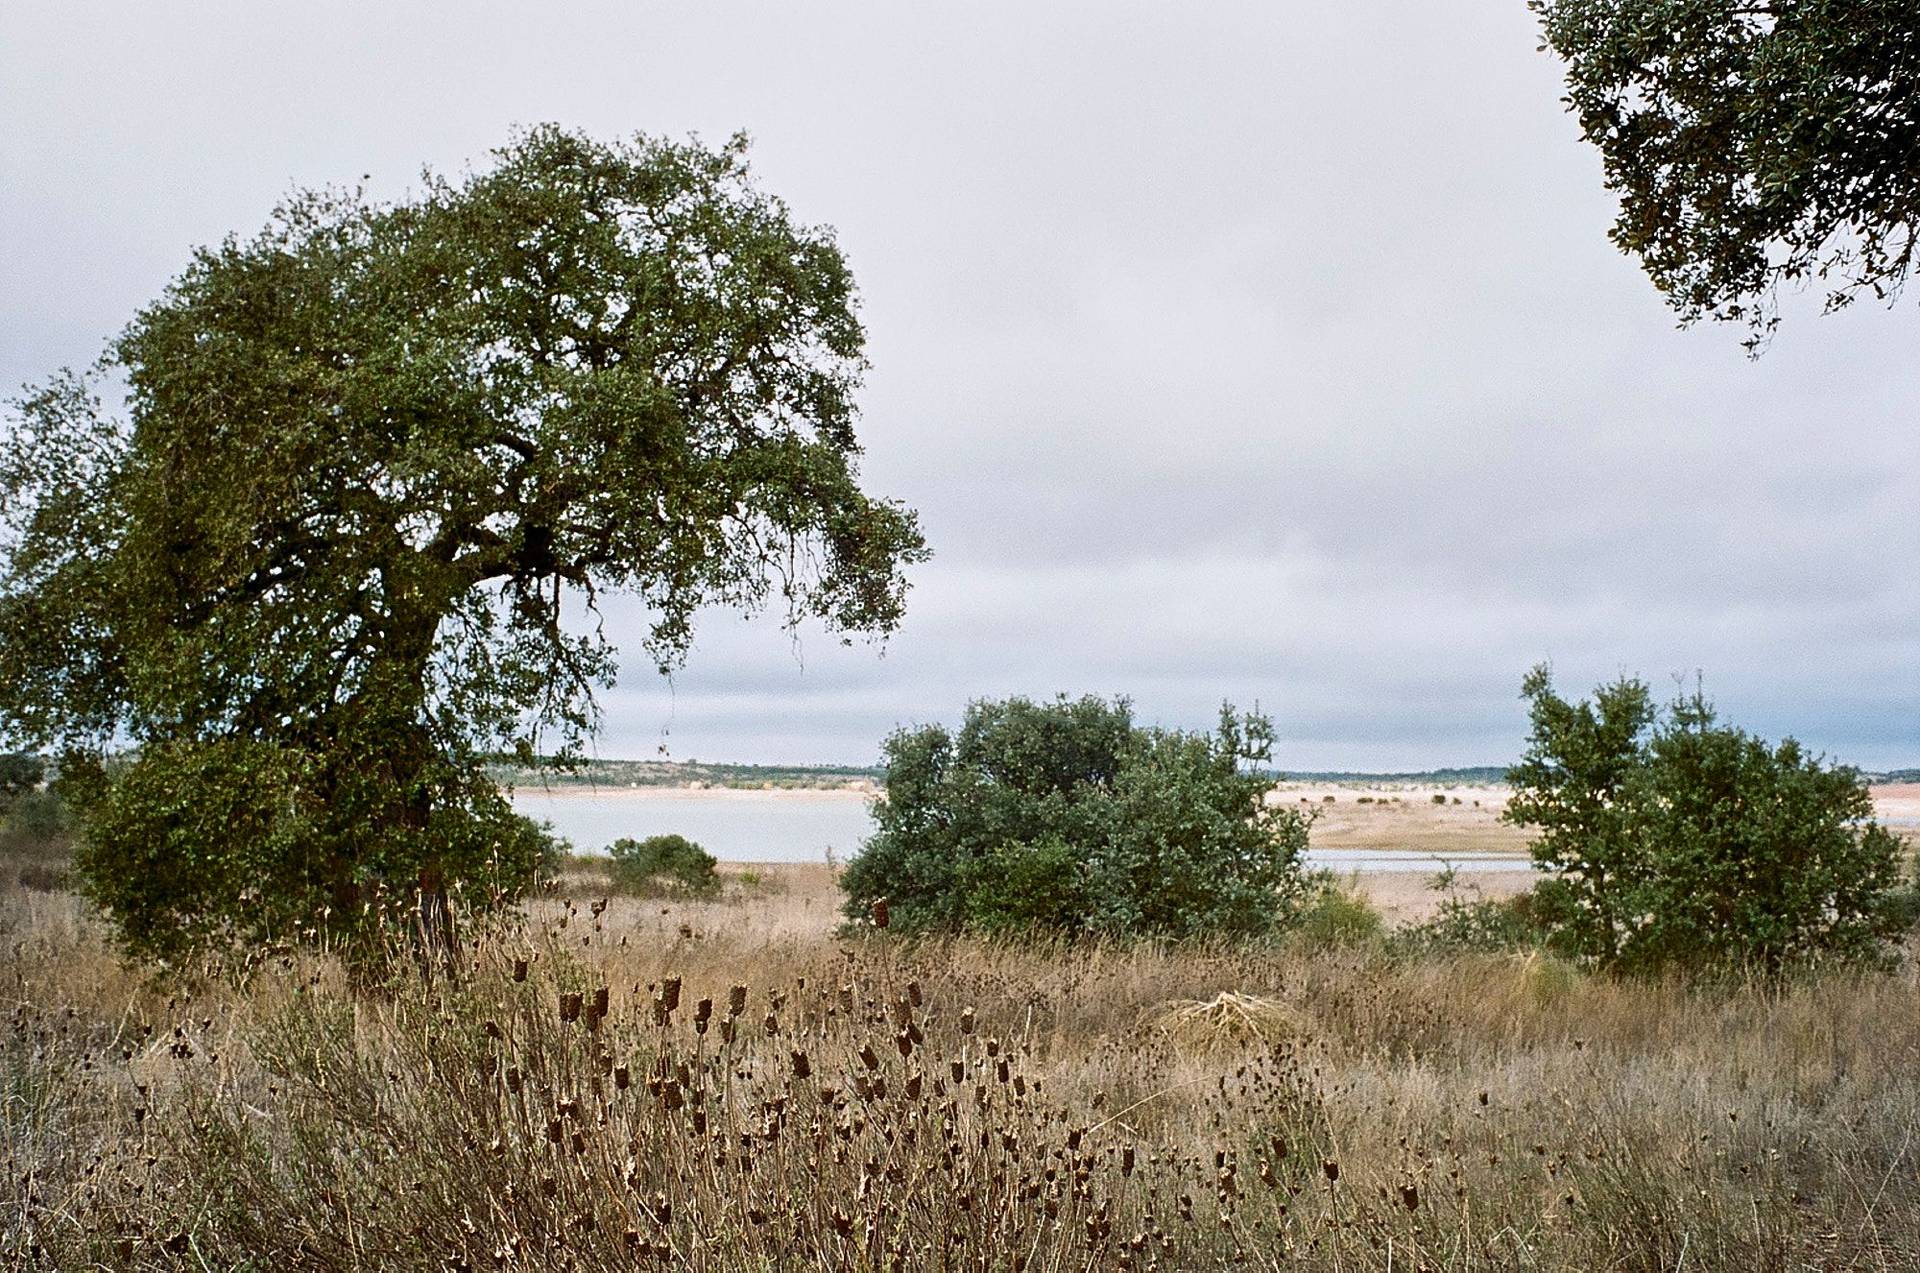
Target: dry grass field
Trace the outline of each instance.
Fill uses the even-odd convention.
[[[242,966],[155,981],[121,964],[73,897],[13,889],[0,898],[9,1020],[0,1053],[0,1251],[19,1268],[791,1269],[1911,1269],[1920,1266],[1920,985],[1913,971],[1834,972],[1782,986],[1603,980],[1538,957],[1409,957],[1375,945],[1178,951],[836,938],[834,880],[824,869],[774,867],[711,904],[553,897],[521,927],[475,934],[457,981],[403,961],[381,984],[355,983],[335,959],[292,949],[256,951]]]

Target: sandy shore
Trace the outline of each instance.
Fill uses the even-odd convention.
[[[1511,792],[1502,786],[1357,785],[1282,783],[1269,792],[1268,803],[1312,809],[1316,818],[1311,837],[1315,848],[1413,852],[1423,854],[1478,853],[1525,855],[1529,832],[1499,821]],[[697,798],[752,804],[866,804],[882,793],[878,784],[864,780],[839,788],[737,788],[710,786],[632,786],[569,784],[518,787],[519,793],[562,801],[639,802]],[[1920,783],[1882,784],[1871,789],[1877,815],[1915,844],[1920,844]]]
[[[1881,817],[1892,819],[1920,819],[1920,783],[1903,783],[1876,786],[1871,789],[1877,811]]]

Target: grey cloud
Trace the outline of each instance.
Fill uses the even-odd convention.
[[[880,653],[716,614],[670,692],[636,656],[645,617],[616,601],[609,628],[634,657],[608,707],[601,752],[781,760],[868,760],[896,722],[953,718],[970,695],[1128,692],[1148,719],[1202,726],[1224,696],[1274,712],[1292,766],[1395,768],[1509,758],[1525,730],[1516,685],[1528,664],[1551,657],[1571,690],[1628,670],[1651,679],[1700,666],[1730,718],[1869,764],[1920,764],[1920,370],[1916,305],[1819,318],[1802,302],[1763,361],[1747,362],[1729,329],[1678,331],[1648,283],[1604,238],[1613,211],[1521,3],[1425,5],[708,5],[440,6],[394,3],[354,14],[241,3],[12,8],[0,20],[0,296],[0,384],[84,360],[184,263],[190,245],[254,227],[288,187],[367,179],[376,192],[403,192],[422,163],[457,169],[520,124],[552,118],[603,133],[752,130],[758,171],[805,218],[835,223],[862,285],[874,367],[863,400],[868,482],[921,508],[937,557],[917,573],[906,628]]]

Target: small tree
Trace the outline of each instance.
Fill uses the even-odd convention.
[[[608,849],[615,885],[626,891],[645,894],[665,887],[700,896],[709,895],[718,890],[717,859],[696,843],[679,834],[663,834],[640,840],[622,838],[614,842]]]
[[[1717,722],[1712,706],[1697,692],[1674,703],[1667,720],[1654,732],[1629,794],[1634,834],[1653,860],[1637,930],[1623,960],[1647,965],[1699,959],[1754,961],[1771,970],[1805,955],[1871,955],[1900,925],[1890,901],[1900,882],[1901,843],[1892,832],[1874,822],[1871,795],[1855,770],[1824,765],[1789,738],[1777,746]]]
[[[1509,774],[1515,790],[1505,818],[1540,830],[1532,848],[1536,866],[1556,874],[1537,888],[1534,911],[1560,949],[1603,965],[1638,968],[1705,962],[1753,962],[1772,971],[1805,956],[1870,956],[1898,929],[1899,839],[1873,821],[1871,796],[1857,771],[1808,756],[1792,738],[1776,746],[1720,723],[1699,690],[1657,713],[1640,681],[1624,679],[1597,691],[1595,703],[1569,704],[1555,696],[1544,666],[1526,678],[1534,728],[1526,756]]]
[[[1223,710],[1217,734],[1196,734],[1137,727],[1126,702],[1061,698],[1047,704],[1018,699],[970,704],[957,737],[938,726],[898,732],[886,741],[887,791],[874,809],[878,829],[849,864],[844,881],[850,917],[863,917],[879,897],[889,899],[893,926],[908,931],[955,929],[1185,938],[1213,933],[1255,934],[1281,921],[1303,890],[1299,867],[1310,819],[1301,812],[1266,805],[1267,779],[1249,768],[1268,759],[1272,733],[1266,718]]]
[[[1522,681],[1532,728],[1524,758],[1507,774],[1514,791],[1501,817],[1509,823],[1538,828],[1531,849],[1536,868],[1553,874],[1541,887],[1541,903],[1558,917],[1559,942],[1573,953],[1607,963],[1618,957],[1630,904],[1626,899],[1639,882],[1645,863],[1631,831],[1622,793],[1642,762],[1643,736],[1657,714],[1645,683],[1626,676],[1596,691],[1594,703],[1568,703],[1553,692],[1550,669],[1540,664]]]

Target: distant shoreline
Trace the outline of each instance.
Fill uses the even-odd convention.
[[[1518,842],[1525,839],[1525,831],[1496,823],[1510,790],[1503,784],[1442,784],[1405,782],[1347,782],[1282,780],[1270,788],[1268,804],[1303,803],[1320,810],[1352,815],[1371,808],[1382,814],[1423,809],[1441,796],[1451,815],[1481,823],[1488,831],[1495,824]],[[704,783],[624,783],[575,777],[562,781],[501,781],[502,788],[516,796],[559,801],[654,801],[699,798],[721,801],[830,803],[869,802],[885,795],[884,784],[875,778],[848,776],[833,785],[724,785]],[[1876,816],[1882,823],[1914,840],[1920,824],[1920,782],[1906,781],[1870,786]],[[1344,840],[1337,826],[1322,825],[1322,838],[1337,844]]]
[[[623,785],[612,783],[567,782],[562,784],[541,785],[530,783],[511,784],[513,795],[568,800],[649,800],[680,799],[695,796],[720,800],[760,801],[868,801],[883,793],[877,784],[824,787],[738,787],[697,785]]]

